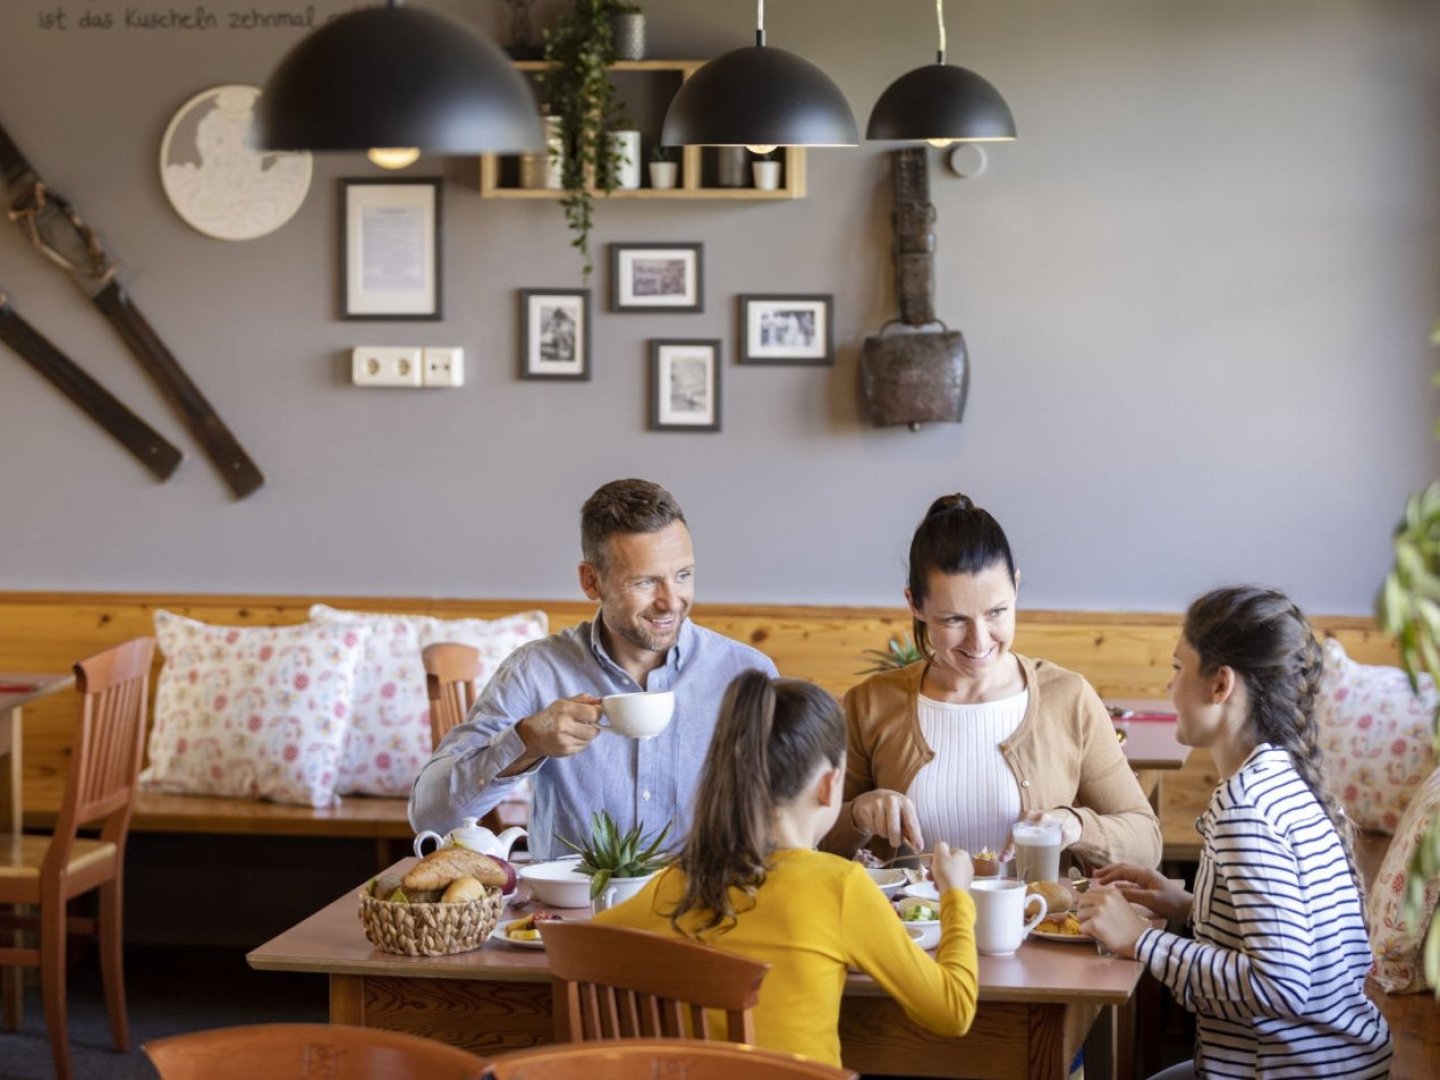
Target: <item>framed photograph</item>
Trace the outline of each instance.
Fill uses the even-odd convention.
[[[520,291],[521,348],[520,372],[521,378],[590,380],[590,291],[586,289],[526,289]]]
[[[341,318],[354,319],[437,320],[442,319],[440,226],[441,180],[435,179],[400,181],[377,179],[341,179],[342,247],[342,279]]]
[[[611,244],[611,310],[617,312],[698,312],[703,311],[702,244],[618,244]]]
[[[834,363],[833,332],[833,297],[829,295],[741,295],[741,334],[740,363],[752,364],[829,365]]]
[[[651,340],[650,414],[652,430],[719,431],[721,401],[720,340]]]

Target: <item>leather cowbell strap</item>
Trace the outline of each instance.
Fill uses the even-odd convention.
[[[94,233],[66,199],[50,191],[0,124],[0,169],[11,196],[9,217],[21,227],[36,250],[63,269],[114,326],[143,367],[184,420],[236,498],[244,498],[264,484],[264,476],[116,279],[116,268]],[[64,357],[39,334],[33,336],[53,352],[53,356],[17,331],[17,339],[27,340],[32,352],[46,355],[53,369],[54,356]],[[107,425],[107,429],[124,443],[126,439]]]

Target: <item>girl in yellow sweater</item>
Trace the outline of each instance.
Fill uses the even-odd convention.
[[[933,958],[914,943],[884,896],[859,864],[813,850],[840,812],[844,775],[845,723],[833,698],[813,684],[751,672],[736,677],[726,692],[698,790],[692,831],[674,865],[659,874],[634,898],[597,916],[595,921],[695,939],[770,964],[754,1014],[757,1044],[840,1065],[839,1008],[848,966],[865,972],[886,989],[915,1021],[942,1036],[965,1035],[977,1009],[978,985],[969,853],[940,843],[933,858],[933,872],[941,900],[942,940]]]

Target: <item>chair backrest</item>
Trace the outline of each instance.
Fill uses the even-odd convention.
[[[145,1043],[143,1049],[163,1080],[297,1080],[372,1080],[383,1077],[422,1077],[426,1080],[477,1080],[486,1075],[487,1061],[467,1051],[419,1036],[380,1029],[328,1024],[266,1024],[208,1030],[163,1038]]]
[[[754,1042],[752,1011],[769,965],[712,947],[638,930],[580,922],[542,923],[541,930],[551,969],[557,1042],[615,1038],[671,1038],[726,1039],[732,1042]],[[724,1035],[712,1031],[705,1009],[724,1011],[726,1024]]]
[[[500,1055],[492,1059],[488,1076],[495,1080],[574,1080],[631,1080],[635,1077],[683,1077],[687,1080],[732,1080],[738,1076],[750,1080],[856,1080],[856,1072],[791,1054],[731,1043],[680,1039],[650,1040],[635,1039],[563,1044],[539,1047]]]
[[[446,732],[465,719],[475,698],[475,681],[479,668],[479,651],[462,643],[432,643],[421,651],[426,674],[427,693],[429,698],[432,739],[432,749],[439,744]]]
[[[76,688],[80,696],[80,715],[73,744],[65,792],[54,834],[63,841],[51,851],[60,858],[78,826],[103,820],[101,838],[121,844],[128,826],[144,747],[149,672],[156,642],[153,637],[138,637],[75,664]]]

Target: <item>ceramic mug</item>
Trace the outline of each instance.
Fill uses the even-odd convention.
[[[1037,894],[1026,895],[1026,883],[1016,880],[992,878],[973,880],[969,890],[976,906],[975,938],[978,952],[985,955],[998,956],[1012,955],[1028,935],[1048,913],[1048,907],[1043,897]],[[1027,920],[1025,915],[1032,902],[1038,904],[1038,913]]]
[[[602,709],[608,728],[618,734],[634,738],[648,738],[659,734],[668,725],[674,710],[674,691],[661,691],[610,695],[602,698]]]

